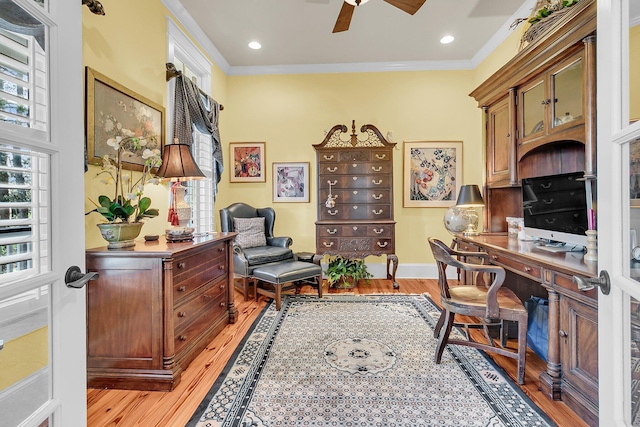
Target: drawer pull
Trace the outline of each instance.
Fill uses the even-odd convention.
[[[374,215],[379,215],[383,213],[383,209],[381,209],[377,211],[376,210],[372,210],[372,213],[376,214]]]
[[[178,315],[178,317],[182,318],[186,317],[186,312],[179,312]]]
[[[357,181],[358,177],[352,177],[353,182],[354,181]]]
[[[381,160],[382,160],[386,158],[386,154],[380,155],[381,154],[377,154],[375,155],[376,159]]]
[[[373,167],[372,165],[372,170],[375,172],[380,172],[382,170],[382,166],[378,167]]]
[[[181,286],[178,288],[178,292],[185,292],[186,290],[186,286]]]
[[[352,165],[353,168],[356,168],[357,166],[356,162],[355,164],[354,162]]]
[[[552,198],[549,200],[544,199],[542,200],[544,204],[549,205],[553,204],[554,199]]]
[[[329,155],[331,156],[324,155],[324,159],[327,160],[332,160],[334,159],[334,155]]]
[[[358,227],[356,226],[354,226],[352,227],[353,231],[357,231],[358,229]]]
[[[559,336],[562,338],[566,338],[568,336],[567,332],[566,332],[563,330],[559,330]]]
[[[221,284],[219,288],[222,290],[226,289],[225,288],[225,285],[223,284]]]
[[[337,233],[337,229],[334,228],[333,230],[328,229],[326,230],[328,234],[332,235],[336,233]]]
[[[223,302],[221,302],[220,305],[221,307],[225,307],[225,303]]]
[[[333,167],[333,168],[328,167],[326,168],[328,172],[333,173],[337,171],[337,167]]]
[[[332,247],[334,243],[332,242],[329,243],[323,242],[323,246],[328,248]]]
[[[372,182],[374,185],[378,185],[382,184],[383,180],[381,179],[379,180],[372,180]]]
[[[333,180],[335,181],[327,181],[327,183],[331,186],[335,185],[337,184],[337,180]]]
[[[379,242],[377,242],[377,246],[380,246],[378,247],[383,248],[387,247],[388,243],[389,242],[384,242],[384,244],[382,244]]]
[[[186,264],[183,262],[181,262],[177,264],[178,269],[182,269],[185,268]]]
[[[218,268],[220,271],[224,271],[225,269],[225,265],[221,264],[221,266],[220,264]]]
[[[498,256],[497,255],[493,255],[490,257],[494,260],[498,260]]]
[[[352,193],[355,195],[359,194],[358,193],[357,189],[356,191],[355,189]]]
[[[373,229],[374,233],[378,234],[382,234],[384,231],[384,229],[374,229],[376,228]]]
[[[524,271],[527,272],[531,272],[532,268],[531,270],[531,267],[527,267],[529,266],[525,267],[524,266]]]
[[[218,252],[223,252],[225,249],[223,247],[219,247],[218,250]]]
[[[375,195],[375,194],[371,196],[376,200],[379,200],[383,198],[383,194]]]
[[[358,208],[358,206],[353,206],[352,209],[357,210]]]
[[[185,335],[181,335],[179,338],[180,341],[185,341],[187,340],[187,336]]]
[[[335,216],[338,212],[337,208],[335,211],[327,210],[329,211],[327,211],[329,215]]]
[[[549,182],[548,184],[540,184],[540,185],[543,189],[547,189],[551,188],[552,185],[553,184]]]

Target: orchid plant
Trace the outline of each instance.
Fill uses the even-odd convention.
[[[96,175],[102,177],[102,182],[107,185],[113,183],[115,187],[113,197],[105,195],[100,195],[97,202],[90,200],[97,208],[87,213],[98,212],[110,223],[133,222],[138,222],[143,219],[155,217],[159,215],[158,209],[151,208],[151,199],[143,195],[145,184],[159,184],[159,179],[152,174],[152,169],[159,167],[162,163],[161,152],[157,147],[157,137],[144,130],[149,128],[144,126],[144,114],[138,118],[142,126],[136,131],[125,128],[112,116],[105,116],[102,121],[105,132],[111,136],[105,143],[113,149],[115,154],[105,154],[101,159],[101,171]],[[123,171],[123,165],[127,157],[140,156],[144,161],[143,169],[140,176],[135,181],[131,172],[127,173]]]

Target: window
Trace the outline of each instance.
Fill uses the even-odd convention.
[[[185,200],[191,207],[191,221],[196,233],[205,233],[215,230],[214,212],[213,160],[212,156],[213,146],[211,136],[200,132],[194,129],[193,138],[192,154],[201,171],[206,175],[206,179],[182,183],[188,188]],[[168,20],[169,36],[169,49],[168,62],[172,62],[181,73],[199,86],[204,92],[209,93],[211,84],[210,70],[211,64],[175,24]],[[168,117],[172,118],[174,113],[173,96],[171,95],[168,107]],[[174,85],[171,81],[169,94],[172,94]],[[173,134],[171,118],[169,135]]]

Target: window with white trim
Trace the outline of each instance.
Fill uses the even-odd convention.
[[[185,200],[191,207],[191,221],[196,233],[206,233],[215,230],[214,210],[213,177],[213,160],[212,156],[213,146],[212,137],[193,129],[193,137],[192,154],[201,171],[205,174],[207,179],[190,181],[183,183],[187,188]],[[172,62],[179,71],[186,77],[192,80],[204,92],[209,93],[211,84],[211,76],[210,71],[212,65],[193,43],[189,40],[179,28],[169,20],[168,25],[168,52],[168,62]],[[170,130],[169,135],[173,134],[172,126],[174,110],[173,101],[173,90],[169,90],[170,100],[168,104],[168,113]],[[175,86],[170,84],[171,89]]]

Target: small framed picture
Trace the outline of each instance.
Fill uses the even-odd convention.
[[[403,197],[404,207],[450,207],[455,205],[462,183],[462,142],[456,142],[404,141]]]
[[[281,162],[273,162],[273,202],[309,202],[309,184],[310,180],[309,178],[310,162],[289,163]]]
[[[230,142],[230,158],[232,162],[232,166],[230,169],[230,182],[266,182],[265,157],[265,142]]]

